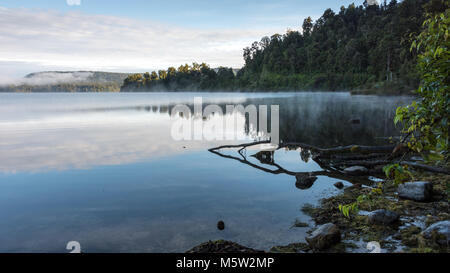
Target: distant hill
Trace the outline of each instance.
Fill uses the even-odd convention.
[[[29,74],[15,83],[4,86],[0,86],[0,92],[118,92],[125,78],[132,74],[130,73],[117,73],[93,71],[43,71]]]
[[[40,80],[57,81],[66,82],[70,80],[80,82],[98,83],[113,82],[117,83],[122,84],[125,78],[129,76],[132,73],[114,73],[110,72],[88,71],[45,71],[43,72],[38,72],[29,74],[25,76],[25,79],[36,80]]]

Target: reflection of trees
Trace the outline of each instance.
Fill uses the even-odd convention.
[[[245,144],[233,145],[226,145],[209,149],[210,152],[224,158],[235,160],[259,170],[276,175],[281,174],[285,174],[296,177],[296,185],[298,185],[299,181],[306,180],[306,182],[310,184],[309,187],[304,187],[304,189],[311,187],[317,176],[325,176],[352,182],[355,183],[366,183],[370,181],[364,177],[350,177],[329,167],[318,160],[314,160],[324,171],[306,172],[296,172],[288,170],[276,163],[273,151],[261,151],[253,155],[262,165],[256,164],[248,160],[246,156],[242,152],[245,148],[261,144],[266,144],[270,143],[270,139],[266,141],[262,141]],[[235,156],[222,153],[221,150],[226,149],[236,149],[239,148],[238,155]],[[275,167],[273,169],[265,166]],[[301,185],[296,187],[301,188]],[[281,145],[277,148],[280,149]],[[307,182],[311,180],[311,183]]]
[[[402,102],[397,98],[370,97],[364,98],[356,98],[348,96],[336,94],[312,94],[303,96],[293,96],[288,99],[284,98],[279,98],[249,99],[246,103],[259,104],[276,104],[280,105],[280,139],[284,142],[299,141],[325,147],[331,147],[340,145],[359,144],[366,145],[373,144],[377,141],[377,137],[391,136],[399,133],[393,122],[393,115],[396,108]],[[353,124],[349,121],[354,118],[361,119],[361,124]]]
[[[298,141],[324,147],[330,147],[353,144],[368,145],[379,142],[378,137],[385,137],[398,134],[398,130],[396,129],[392,120],[396,107],[403,103],[401,98],[395,97],[388,98],[380,97],[353,97],[342,94],[321,94],[313,93],[308,94],[304,93],[287,97],[248,98],[243,104],[244,106],[252,104],[257,106],[262,105],[268,105],[268,122],[271,123],[270,110],[270,105],[280,105],[280,141],[285,142]],[[137,110],[170,115],[175,104],[157,104],[136,107],[110,108],[98,109],[99,111],[118,110]],[[254,136],[259,124],[251,124],[247,115],[243,133]],[[217,104],[222,110],[224,116],[226,113],[226,103]],[[353,124],[349,121],[355,118],[361,120],[361,124]],[[186,104],[192,113],[194,112],[194,104]],[[203,109],[209,104],[203,103]],[[192,118],[192,116],[185,116],[185,118]]]

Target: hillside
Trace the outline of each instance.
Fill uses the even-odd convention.
[[[43,72],[40,72],[28,74],[22,79],[13,84],[5,86],[0,86],[0,92],[118,92],[123,82],[130,74],[126,73],[98,72],[100,71],[47,71]]]

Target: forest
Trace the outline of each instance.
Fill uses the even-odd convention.
[[[304,20],[300,30],[289,30],[283,35],[275,34],[270,37],[264,37],[243,50],[244,66],[236,73],[230,68],[211,69],[207,64],[181,65],[178,69],[171,67],[166,70],[154,71],[150,73],[130,75],[124,82],[121,91],[184,91],[188,90],[199,91],[203,90],[214,91],[255,91],[336,90],[351,90],[356,92],[375,91],[387,93],[408,93],[417,88],[420,83],[416,66],[417,62],[417,54],[410,50],[412,40],[420,32],[426,13],[444,12],[446,5],[442,0],[406,0],[399,2],[394,0],[378,5],[370,5],[366,2],[360,6],[352,4],[347,7],[342,6],[337,13],[330,9],[325,10],[322,16],[314,22],[310,16]]]

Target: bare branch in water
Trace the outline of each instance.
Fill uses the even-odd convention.
[[[343,174],[342,169],[351,166],[364,166],[370,168],[369,174],[381,173],[381,166],[393,163],[398,163],[407,165],[419,169],[431,172],[450,174],[450,171],[445,169],[403,160],[403,157],[394,159],[394,149],[396,149],[396,145],[375,146],[369,146],[351,145],[342,147],[328,148],[321,148],[308,144],[297,142],[288,142],[279,144],[275,150],[286,148],[301,148],[309,150],[314,153],[313,160],[325,171],[309,172],[295,172],[287,170],[273,161],[265,162],[260,162],[277,168],[274,170],[255,164],[247,160],[246,156],[242,153],[246,148],[262,144],[270,144],[271,140],[265,140],[256,142],[234,145],[225,145],[209,149],[209,151],[222,157],[237,160],[242,163],[263,171],[274,174],[287,174],[293,176],[309,175],[310,176],[324,175],[338,179],[351,180],[355,180],[347,175]],[[238,153],[242,158],[237,157],[220,153],[219,149],[239,148]]]

